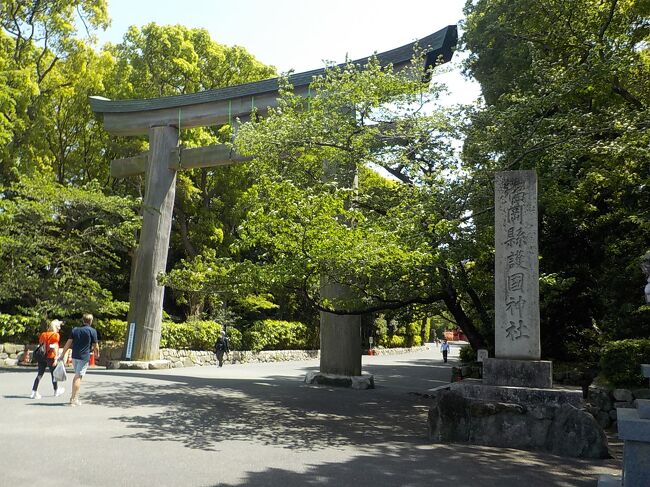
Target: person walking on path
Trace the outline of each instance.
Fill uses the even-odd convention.
[[[443,357],[444,364],[445,363],[447,363],[448,357],[449,348],[450,348],[447,340],[443,339],[440,350],[441,350]]]
[[[99,350],[97,334],[96,330],[92,326],[93,314],[84,314],[82,320],[82,326],[73,328],[70,339],[68,339],[65,345],[61,356],[64,357],[68,350],[72,347],[72,361],[75,374],[72,383],[72,388],[70,400],[70,406],[76,406],[81,405],[78,399],[81,381],[87,370],[90,359],[91,347],[95,355],[95,358],[99,358]]]
[[[38,343],[43,345],[44,353],[39,358],[37,355],[37,363],[38,369],[37,376],[34,381],[30,397],[32,399],[39,399],[42,397],[37,391],[40,381],[48,367],[52,377],[52,381],[55,397],[59,396],[65,392],[64,387],[59,387],[53,373],[56,365],[59,352],[60,333],[60,329],[63,322],[56,319],[49,324],[48,330],[40,334]]]
[[[226,336],[225,331],[221,331],[220,335],[217,340],[215,344],[215,353],[218,361],[219,367],[223,367],[223,358],[225,353],[229,353],[229,341]]]

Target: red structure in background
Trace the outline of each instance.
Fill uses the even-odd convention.
[[[466,336],[461,330],[457,329],[456,330],[450,331],[445,331],[443,335],[444,335],[444,338],[448,341],[468,341]]]

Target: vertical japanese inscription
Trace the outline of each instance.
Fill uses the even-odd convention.
[[[540,358],[539,323],[539,314],[537,222],[537,184],[535,171],[505,171],[495,175],[495,355],[500,358],[527,359],[536,360]]]

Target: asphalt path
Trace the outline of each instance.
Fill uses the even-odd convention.
[[[303,378],[308,370],[318,370],[318,361],[230,365],[222,367],[199,367],[157,371],[127,371],[92,368],[82,383],[81,407],[68,407],[69,388],[63,396],[55,398],[47,375],[39,389],[44,398],[30,401],[29,394],[35,372],[34,368],[0,368],[0,486],[20,486],[38,482],[49,487],[68,486],[108,487],[121,486],[242,486],[265,487],[319,486],[430,486],[533,487],[596,486],[597,473],[619,473],[620,463],[616,460],[594,461],[561,458],[540,453],[466,445],[433,444],[427,438],[426,417],[431,400],[427,393],[449,381],[457,350],[452,348],[450,363],[444,365],[436,349],[403,355],[363,357],[363,371],[375,375],[376,389],[363,391],[305,384]]]

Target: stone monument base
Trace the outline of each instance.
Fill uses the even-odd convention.
[[[461,382],[456,382],[449,385],[450,390],[460,393],[464,397],[468,399],[492,402],[521,404],[529,407],[546,406],[559,406],[567,404],[577,408],[582,408],[584,404],[583,396],[581,391],[572,390],[541,388],[532,388],[520,387],[487,385],[480,380],[467,379]]]
[[[309,371],[305,377],[305,382],[309,384],[331,385],[341,387],[350,387],[354,389],[374,389],[374,376],[369,374],[364,374],[360,376],[350,376],[322,373],[318,371]]]
[[[569,457],[588,458],[609,458],[606,434],[591,415],[582,409],[582,396],[580,391],[571,391],[492,386],[482,386],[479,381],[452,383],[449,390],[441,390],[436,395],[428,416],[429,439],[438,442],[456,442],[526,450],[538,450]]]
[[[552,361],[530,360],[522,360],[502,358],[485,358],[483,361],[483,383],[487,385],[541,388],[551,389],[552,385]]]

